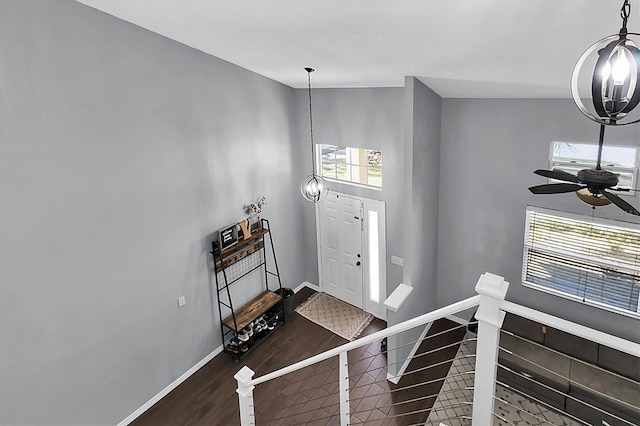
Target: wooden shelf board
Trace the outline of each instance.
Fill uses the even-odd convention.
[[[223,268],[228,268],[237,262],[243,259],[249,255],[256,252],[264,247],[264,240],[257,240],[254,244],[245,246],[245,247],[239,250],[234,251],[232,255],[227,255],[221,265],[220,260],[216,261],[216,272],[220,272]]]
[[[235,315],[238,331],[247,326],[248,324],[259,316],[263,314],[278,303],[282,298],[281,296],[268,290],[266,290],[243,306],[235,311]],[[235,329],[233,318],[231,315],[223,320],[224,325],[231,329]]]
[[[245,247],[253,244],[259,240],[261,240],[264,235],[270,231],[267,229],[258,229],[252,233],[250,237],[246,239],[242,239],[232,246],[222,250],[222,257],[225,258],[231,255],[237,251],[242,251]]]
[[[249,238],[240,240],[234,245],[219,252],[220,256],[216,256],[213,252],[214,256],[216,272],[220,272],[223,268],[227,268],[251,254],[263,248],[264,246],[264,235],[269,232],[269,228],[262,228],[254,231]]]

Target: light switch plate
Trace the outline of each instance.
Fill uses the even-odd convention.
[[[392,255],[391,258],[391,262],[399,266],[403,266],[404,264],[403,258],[402,258],[395,256]]]
[[[185,297],[186,296],[180,296],[178,299],[178,306],[180,307],[184,306],[186,302]]]

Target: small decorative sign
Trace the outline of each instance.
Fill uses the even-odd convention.
[[[223,228],[218,231],[219,235],[219,240],[220,249],[223,250],[237,243],[238,239],[237,228],[237,224],[234,224],[227,227]]]
[[[247,239],[251,237],[251,224],[252,218],[248,217],[244,220],[239,222],[239,225],[242,231],[244,240],[245,239]]]

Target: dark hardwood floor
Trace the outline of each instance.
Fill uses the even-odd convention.
[[[277,329],[258,347],[239,362],[224,353],[217,356],[133,422],[133,426],[152,425],[239,425],[238,403],[234,375],[245,364],[255,371],[257,377],[343,344],[346,340],[294,313],[283,326]],[[453,327],[452,331],[424,341],[417,354],[428,353],[415,358],[407,369],[407,373],[396,386],[386,380],[386,355],[381,349],[378,341],[349,352],[350,405],[352,424],[383,425],[406,425],[424,423],[436,397],[424,399],[423,395],[437,395],[443,381],[417,386],[413,385],[445,377],[450,365],[446,363],[435,368],[423,368],[453,358],[457,350],[457,346],[435,351],[432,350],[462,339],[465,330],[447,320],[440,320],[432,325],[429,336]],[[254,392],[256,424],[293,425],[298,424],[339,425],[338,382],[338,359],[336,357],[257,386]],[[362,335],[367,335],[386,328],[385,322],[375,318]],[[313,294],[313,290],[305,288],[294,296],[294,306],[300,304]]]

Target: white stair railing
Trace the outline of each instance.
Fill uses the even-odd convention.
[[[246,365],[234,376],[238,383],[237,391],[239,399],[241,426],[256,425],[253,394],[255,387],[266,382],[303,369],[334,357],[338,357],[339,366],[336,381],[339,386],[340,424],[345,426],[351,423],[349,400],[349,377],[347,357],[348,352],[417,327],[426,325],[435,321],[471,308],[478,307],[475,316],[478,322],[478,327],[475,360],[475,377],[473,390],[472,425],[489,425],[494,423],[494,410],[500,334],[505,311],[599,343],[629,354],[637,355],[640,351],[640,345],[525,307],[504,300],[509,284],[501,276],[485,273],[480,278],[475,288],[477,295],[358,339],[260,377],[253,378],[254,372]]]
[[[237,391],[239,398],[239,408],[241,425],[255,425],[255,419],[253,395],[253,391],[255,387],[251,383],[254,373],[250,368],[245,366],[240,370],[234,376],[238,383]]]
[[[476,355],[476,362],[472,419],[473,425],[491,425],[493,421],[495,382],[496,377],[500,331],[505,314],[499,307],[504,300],[509,284],[502,277],[485,272],[480,278],[475,289],[480,295],[481,299],[475,316],[478,321],[478,331]]]
[[[477,306],[480,301],[480,295],[472,297],[398,324],[388,328],[345,344],[260,377],[252,378],[255,373],[245,365],[235,376],[238,382],[238,392],[241,412],[241,426],[255,425],[255,419],[253,409],[253,391],[255,387],[263,383],[294,372],[336,356],[340,358],[340,375],[337,380],[340,384],[340,416],[342,425],[349,425],[348,376],[346,358],[349,351],[374,342],[379,342],[385,338],[419,326],[423,326],[429,323]]]
[[[640,355],[640,344],[636,343],[572,322],[520,305],[506,301],[501,304],[501,309],[505,311],[536,322],[552,326],[557,329],[609,347],[628,354],[636,356]]]
[[[520,346],[511,345],[507,348],[500,346],[499,350],[504,351],[519,363],[524,370],[530,368],[556,380],[568,384],[568,390],[562,388],[567,385],[554,386],[538,374],[534,375],[508,367],[500,362],[496,365],[529,386],[511,388],[525,399],[532,402],[536,407],[523,412],[521,407],[514,407],[514,411],[520,412],[524,416],[535,418],[534,412],[544,419],[544,423],[551,424],[543,415],[547,412],[552,412],[551,417],[561,416],[565,424],[638,425],[640,420],[640,401],[637,397],[640,386],[637,382],[598,365],[599,361],[589,360],[588,362],[573,355],[566,354],[544,344],[530,341],[514,333],[502,331]],[[501,309],[505,312],[589,341],[598,344],[598,354],[604,346],[636,358],[640,357],[640,344],[630,341],[526,307],[505,300],[501,305]],[[541,358],[528,356],[528,350],[516,351],[514,347],[534,347],[561,361],[555,369],[549,362],[540,363]],[[546,394],[546,398],[530,390],[536,386]],[[496,383],[506,389],[510,388],[510,384],[497,381]],[[504,406],[510,403],[496,396],[496,399]],[[584,398],[586,388],[592,396]],[[581,376],[580,371],[588,372],[587,376]],[[559,365],[567,363],[570,367],[564,368]],[[618,411],[622,408],[627,414]],[[581,387],[583,394],[578,392]]]
[[[507,286],[502,278],[492,274],[482,274],[476,288],[480,294],[401,323],[367,336],[362,337],[356,340],[257,378],[253,378],[254,372],[245,365],[235,376],[238,382],[237,392],[239,397],[241,424],[245,426],[255,424],[253,400],[253,389],[258,385],[339,355],[340,364],[338,381],[340,386],[340,419],[342,425],[348,425],[350,421],[349,410],[348,375],[347,352],[416,327],[425,325],[432,322],[477,306],[483,301],[486,306],[481,312],[487,312],[486,316],[482,316],[485,321],[491,321],[492,309],[499,306],[500,294],[503,300]],[[481,418],[487,418],[491,413],[491,407],[486,407],[486,413],[473,413]],[[487,395],[493,401],[493,391]],[[495,380],[495,372],[491,383]],[[498,302],[494,298],[498,296]],[[491,357],[488,353],[484,355]]]

